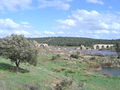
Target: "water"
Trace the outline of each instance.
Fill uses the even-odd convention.
[[[94,50],[77,50],[74,48],[69,48],[70,51],[72,51],[85,52],[91,54],[95,54],[108,55],[117,55],[117,53],[113,51],[106,51]]]
[[[117,55],[117,53],[112,51],[105,51],[93,50],[83,50],[81,51],[87,52],[91,54],[95,54],[108,55]]]
[[[116,76],[120,76],[120,68],[105,68],[100,71],[102,72],[109,75]]]

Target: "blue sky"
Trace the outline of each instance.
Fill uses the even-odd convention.
[[[53,36],[82,37],[86,37],[102,39],[120,39],[120,4],[119,6],[120,0],[0,0],[0,37],[4,37],[11,34],[22,34],[26,36],[27,37],[49,37]]]

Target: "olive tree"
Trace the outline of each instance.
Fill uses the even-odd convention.
[[[17,69],[18,71],[20,63],[28,63],[34,65],[38,64],[37,63],[37,56],[38,52],[36,48],[34,43],[33,42],[33,41],[28,40],[28,39],[21,35],[17,35],[11,34],[13,35],[0,39],[0,56],[3,56],[10,59],[10,60],[16,64]]]
[[[118,58],[120,58],[120,42],[117,42],[116,45],[116,51],[118,55]]]

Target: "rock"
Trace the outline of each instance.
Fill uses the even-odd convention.
[[[70,61],[66,64],[74,65],[72,64],[78,64],[74,61]]]
[[[66,68],[62,67],[60,68],[53,69],[53,71],[58,72],[60,72],[66,70]]]
[[[75,73],[75,71],[71,70],[67,70],[67,73]]]
[[[96,75],[94,75],[94,74],[90,72],[86,72],[85,76],[92,76],[96,77]]]
[[[71,78],[67,78],[63,80],[59,80],[55,81],[51,84],[52,88],[52,90],[82,90],[79,88],[81,88],[78,83],[74,82]]]
[[[64,60],[69,60],[71,58],[65,57],[61,58]]]

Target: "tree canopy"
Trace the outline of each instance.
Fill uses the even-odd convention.
[[[95,44],[114,44],[118,41],[120,41],[120,40],[110,40],[96,39],[87,38],[77,37],[45,37],[43,38],[28,38],[31,40],[35,40],[40,43],[46,43],[50,45],[57,46],[78,46],[83,45],[89,47],[91,47]]]
[[[34,65],[36,65],[37,61],[37,55],[38,53],[36,48],[33,42],[34,41],[29,40],[23,36],[21,35],[14,35],[13,33],[13,35],[0,39],[0,56],[3,56],[10,59],[11,61],[15,63],[17,68],[19,68],[19,64],[22,63],[28,63]]]

